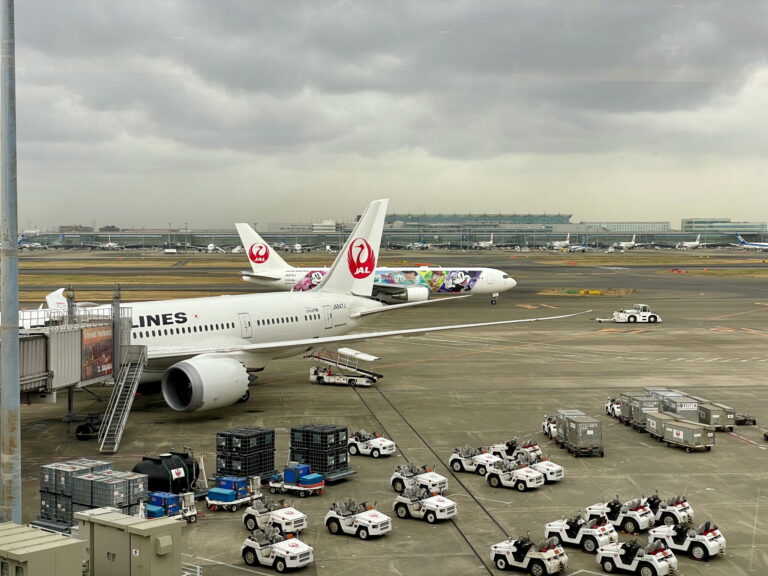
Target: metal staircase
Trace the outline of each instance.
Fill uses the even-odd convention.
[[[121,366],[114,388],[99,431],[100,453],[115,453],[120,443],[135,396],[143,369],[147,362],[146,347],[142,345],[133,345],[125,347],[125,360]]]

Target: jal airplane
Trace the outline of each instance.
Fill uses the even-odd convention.
[[[355,341],[408,334],[419,334],[463,328],[496,326],[566,317],[574,314],[544,318],[533,318],[372,332],[353,333],[369,316],[402,308],[429,304],[440,301],[418,302],[387,306],[371,298],[375,270],[388,200],[377,200],[370,204],[317,289],[304,292],[281,292],[128,303],[132,319],[131,342],[147,346],[148,362],[141,381],[161,381],[161,390],[165,401],[174,411],[187,412],[210,410],[230,405],[247,397],[251,373],[262,370],[272,360],[305,354],[314,349]]]
[[[554,241],[550,243],[551,249],[556,250],[567,250],[570,246],[570,233],[568,233],[565,240],[561,241]]]
[[[472,246],[473,249],[493,249],[494,246],[493,233],[491,233],[489,241],[482,241],[474,242]]]
[[[624,241],[616,243],[612,246],[615,249],[626,250],[635,248],[645,246],[645,244],[636,242],[636,234],[633,234],[632,240],[628,241]]]
[[[700,234],[698,234],[695,241],[681,242],[676,244],[675,248],[683,250],[692,249],[702,248],[707,245],[700,242]]]
[[[516,286],[516,281],[501,270],[486,268],[450,268],[430,267],[404,268],[376,267],[374,274],[372,298],[388,303],[426,301],[431,294],[445,294],[466,293],[491,295],[491,304],[495,304],[499,294]],[[243,280],[260,284],[279,290],[305,291],[316,288],[328,271],[326,267],[306,268],[296,268],[289,265],[250,225],[237,222],[236,226],[253,271],[241,271]]]
[[[738,245],[739,246],[745,249],[768,251],[768,242],[747,242],[740,234],[736,234]]]

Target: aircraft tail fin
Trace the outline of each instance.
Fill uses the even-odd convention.
[[[746,244],[746,242],[743,238],[739,233],[736,233],[736,235],[738,243],[742,245]]]
[[[279,270],[290,269],[291,267],[249,224],[243,223],[237,223],[236,228],[240,237],[243,247],[248,257],[251,266],[254,273],[262,273]]]
[[[367,208],[356,225],[343,247],[340,251],[328,273],[316,289],[326,292],[356,295],[370,297],[372,293],[375,267],[377,263],[388,202],[387,198],[373,201]]]
[[[68,306],[67,300],[63,295],[65,288],[60,288],[46,295],[46,300],[47,308],[53,310],[67,310]]]

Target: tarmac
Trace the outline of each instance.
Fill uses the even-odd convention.
[[[768,293],[765,280],[745,273],[768,266],[761,259],[729,251],[727,264],[709,260],[695,268],[742,270],[744,274],[714,276],[686,273],[684,267],[637,262],[635,254],[615,255],[615,262],[603,265],[587,255],[533,254],[529,257],[494,250],[488,253],[422,253],[416,258],[433,263],[499,267],[519,282],[492,307],[488,297],[477,297],[377,315],[364,329],[377,330],[541,317],[591,310],[583,315],[557,320],[384,339],[356,344],[355,348],[381,357],[374,368],[385,375],[373,388],[324,387],[308,383],[310,361],[299,359],[278,360],[260,374],[247,402],[209,413],[181,414],[169,410],[158,393],[138,396],[118,453],[112,457],[116,469],[130,469],[141,457],[187,446],[202,456],[209,477],[215,469],[215,433],[242,425],[276,428],[276,465],[281,466],[288,458],[290,427],[308,423],[338,424],[380,433],[398,442],[398,453],[388,458],[351,457],[356,476],[327,488],[324,495],[291,501],[309,517],[309,528],[299,537],[314,547],[316,562],[299,573],[308,575],[475,574],[499,573],[490,564],[489,547],[511,535],[542,539],[544,524],[618,495],[623,501],[658,491],[661,496],[686,495],[698,521],[715,521],[727,539],[727,554],[702,563],[678,554],[680,575],[739,576],[768,574],[768,444],[762,437],[768,418],[765,377],[768,366]],[[739,426],[732,432],[718,432],[712,452],[690,453],[664,445],[603,415],[606,397],[647,386],[669,386],[756,415],[758,426]],[[553,461],[566,467],[565,480],[530,492],[491,488],[480,476],[450,471],[445,463],[455,447],[503,442],[512,438],[535,438]],[[81,456],[100,457],[95,442],[78,442],[62,420],[67,404],[61,397],[58,404],[22,407],[23,521],[33,521],[39,510],[39,465]],[[273,574],[272,569],[249,569],[240,558],[240,545],[247,535],[240,512],[206,511],[203,505],[198,522],[184,528],[185,562],[201,565],[206,576],[246,573]],[[449,479],[446,496],[459,503],[456,519],[436,525],[394,518],[389,479],[397,463],[427,463]],[[577,408],[602,420],[605,458],[572,458],[541,434],[542,418],[560,408]],[[322,522],[331,502],[348,497],[368,502],[393,517],[392,533],[367,542],[348,536],[331,536]],[[599,323],[594,320],[635,302],[648,303],[664,320],[655,326]],[[569,574],[602,574],[594,556],[568,547]],[[106,406],[80,390],[74,399],[78,412],[101,411]],[[604,291],[604,295],[579,295],[580,290]],[[108,389],[95,389],[96,395],[108,399]]]

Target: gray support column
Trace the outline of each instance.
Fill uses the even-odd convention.
[[[0,161],[1,187],[0,198],[2,218],[0,225],[1,258],[0,267],[0,338],[2,342],[0,360],[0,512],[17,524],[22,524],[20,457],[21,446],[20,433],[19,311],[18,281],[16,136],[14,0],[2,0],[2,74],[0,90],[0,143],[2,150]]]

